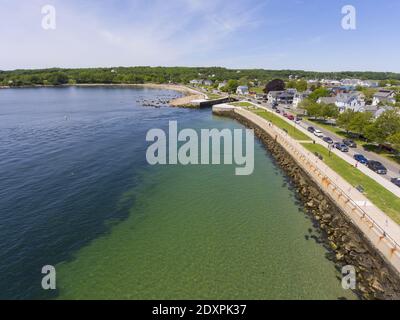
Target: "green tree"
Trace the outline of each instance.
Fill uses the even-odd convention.
[[[337,122],[338,126],[339,126],[346,130],[346,132],[349,132],[351,129],[351,122],[354,116],[355,112],[352,110],[350,109],[348,109],[346,110],[338,116]]]
[[[57,73],[50,74],[52,75],[48,78],[49,83],[53,85],[60,85],[68,83],[69,79],[67,75],[66,74],[61,72],[57,72]]]
[[[295,87],[298,90],[296,91],[302,92],[307,90],[308,86],[307,81],[303,80],[299,80],[298,82],[297,80]]]
[[[239,84],[238,80],[229,80],[225,86],[222,89],[223,92],[234,93],[235,93]]]
[[[296,82],[297,81],[291,80],[287,82],[286,87],[289,88],[296,88]]]
[[[365,135],[366,131],[366,128],[372,123],[372,119],[373,119],[372,113],[368,112],[355,112],[351,120],[349,127],[351,131],[357,133],[361,135]]]
[[[327,97],[331,94],[330,93],[328,89],[320,87],[322,88],[318,88],[311,93],[308,98],[313,101],[316,102],[319,98],[323,97]]]
[[[301,102],[300,107],[301,108],[305,110],[308,116],[313,117],[320,117],[321,115],[321,105],[311,100],[307,99],[305,99],[305,100]]]
[[[321,104],[321,107],[320,116],[326,120],[328,118],[337,118],[339,115],[339,111],[336,105],[334,104]]]
[[[400,116],[395,108],[394,110],[389,110],[385,112],[374,122],[365,129],[365,134],[368,139],[381,145],[389,141],[387,140],[400,132]]]
[[[269,82],[268,82],[264,90],[265,93],[269,93],[271,91],[281,91],[285,90],[285,84],[283,80],[279,79],[275,79]]]
[[[388,140],[393,146],[396,150],[400,150],[400,132],[398,132],[394,134],[389,137]]]

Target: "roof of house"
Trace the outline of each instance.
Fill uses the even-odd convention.
[[[296,93],[290,92],[284,92],[280,94],[279,97],[279,98],[283,99],[281,98],[293,98],[295,94]]]
[[[236,89],[241,90],[248,90],[248,87],[246,86],[238,86],[238,88]]]
[[[317,100],[321,103],[326,104],[335,104],[336,102],[336,97],[322,97]]]
[[[388,98],[395,93],[393,92],[395,91],[387,90],[381,90],[376,93],[375,93],[374,97],[381,98]]]
[[[378,107],[376,106],[370,105],[366,105],[365,107],[364,105],[364,110],[367,112],[371,112],[375,113],[378,109]]]
[[[285,91],[270,91],[268,94],[274,97],[276,97],[284,92]]]
[[[294,96],[297,98],[304,98],[308,97],[311,93],[311,92],[307,90],[308,91],[300,92],[296,92]]]

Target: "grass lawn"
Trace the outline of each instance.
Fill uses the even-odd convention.
[[[214,100],[223,98],[224,97],[218,94],[211,93],[207,93],[207,95],[209,100]]]
[[[248,91],[255,92],[257,94],[265,94],[264,89],[266,88],[264,87],[252,87],[248,89],[250,90]]]
[[[322,155],[326,164],[335,171],[354,187],[360,185],[364,188],[366,197],[383,211],[389,215],[392,219],[398,223],[400,223],[400,199],[379,184],[371,178],[367,176],[339,157],[334,154],[329,155],[329,151],[323,146],[316,144],[302,144],[305,148],[312,152],[317,152]]]
[[[242,101],[244,102],[239,102],[229,103],[232,105],[242,107],[252,108],[252,107],[254,108],[258,108],[252,104],[248,102]]]
[[[258,109],[253,111],[254,113],[271,122],[278,127],[284,130],[286,130],[291,137],[297,140],[306,141],[311,141],[311,139],[306,135],[302,132],[291,125],[284,120],[272,113],[264,110]]]

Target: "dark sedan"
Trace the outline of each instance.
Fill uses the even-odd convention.
[[[343,142],[345,145],[351,148],[357,148],[357,144],[352,140],[348,139],[344,139]]]
[[[392,178],[391,181],[392,183],[399,187],[400,187],[400,178]]]
[[[315,131],[315,128],[311,126],[309,128],[308,126],[308,131],[312,133],[316,132]]]
[[[361,154],[355,154],[354,157],[355,160],[363,164],[368,165],[368,161],[369,162],[367,158],[366,158]]]
[[[387,174],[387,170],[380,162],[376,161],[369,161],[368,166],[371,170],[381,175],[385,175]]]
[[[323,140],[324,141],[329,144],[333,144],[333,140],[329,137],[324,137]]]
[[[344,144],[342,143],[338,143],[338,142],[334,144],[334,147],[339,150],[343,152],[349,152],[349,148]]]

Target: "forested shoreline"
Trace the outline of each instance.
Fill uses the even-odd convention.
[[[166,83],[187,83],[193,79],[208,79],[219,82],[229,79],[239,80],[243,82],[256,80],[262,82],[268,81],[275,78],[289,78],[289,76],[306,79],[332,79],[355,78],[366,80],[387,80],[400,81],[400,73],[382,72],[359,72],[355,71],[337,72],[317,72],[297,70],[275,70],[253,69],[229,69],[218,67],[209,67],[205,68],[199,67],[116,67],[114,68],[93,68],[71,69],[54,68],[48,69],[0,71],[0,86],[10,86],[53,85],[78,84],[121,84]]]

